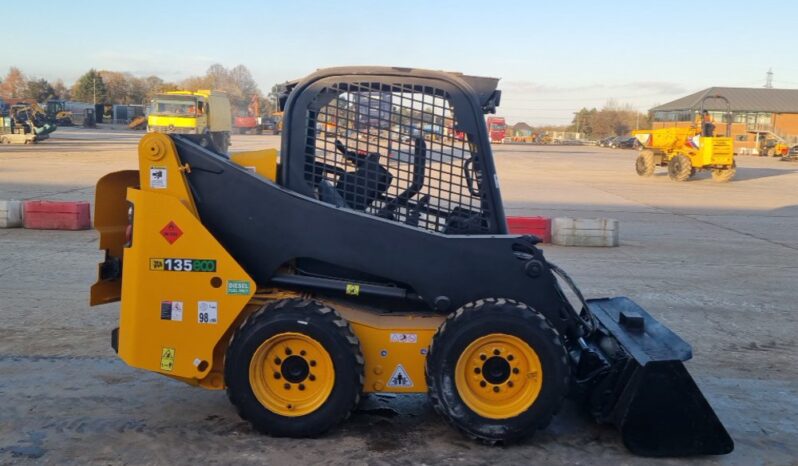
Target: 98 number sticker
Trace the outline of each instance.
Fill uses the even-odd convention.
[[[218,303],[211,301],[198,301],[198,324],[216,324],[218,320]]]

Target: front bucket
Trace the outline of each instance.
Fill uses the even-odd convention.
[[[681,361],[651,363],[637,369],[627,383],[613,413],[613,423],[620,429],[625,446],[635,454],[646,456],[677,456],[726,454],[733,450],[733,441]]]
[[[598,415],[600,421],[609,422],[619,427],[625,446],[635,454],[653,457],[726,454],[734,449],[733,441],[683,364],[692,354],[689,345],[628,298],[588,300],[589,307],[605,329],[614,337],[623,349],[624,357],[615,361],[609,375],[598,385],[600,392],[601,407],[594,406],[594,414]]]

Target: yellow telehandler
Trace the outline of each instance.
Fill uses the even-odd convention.
[[[729,453],[734,447],[730,437],[682,363],[693,356],[689,345],[627,297],[584,299],[569,275],[544,258],[536,237],[508,234],[484,113],[493,113],[500,102],[497,79],[405,68],[347,67],[321,70],[287,86],[280,100],[285,116],[280,148],[225,155],[184,135],[149,133],[139,142],[139,170],[110,173],[97,183],[95,219],[105,257],[91,291],[92,306],[121,300],[119,327],[112,331],[112,346],[127,364],[209,389],[225,390],[241,416],[261,432],[278,436],[318,436],[346,419],[364,393],[427,393],[436,411],[468,436],[490,444],[518,441],[545,427],[569,395],[585,407],[597,421],[617,425],[628,448],[639,455],[656,456]],[[433,121],[450,121],[463,138],[429,138],[422,130],[408,138],[402,127],[420,128]],[[317,130],[317,123],[333,119],[345,130],[328,139]]]
[[[633,131],[632,133],[644,147],[637,158],[635,167],[638,176],[652,176],[657,166],[667,166],[669,177],[675,181],[686,181],[700,170],[711,170],[713,180],[720,182],[730,181],[736,173],[733,142],[731,135],[731,114],[729,101],[723,95],[708,95],[701,100],[699,116],[693,126],[685,127],[673,127]],[[727,104],[725,136],[714,136],[715,126],[705,109],[705,102],[710,99],[721,99]]]

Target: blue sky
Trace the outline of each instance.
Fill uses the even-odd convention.
[[[172,81],[204,73],[208,66],[217,62],[229,67],[244,63],[265,91],[275,83],[303,76],[317,68],[339,65],[396,65],[460,71],[470,74],[500,77],[504,93],[500,112],[513,122],[565,124],[581,106],[603,106],[610,98],[642,110],[712,85],[761,87],[768,69],[773,67],[775,87],[798,88],[797,35],[798,1],[744,1],[706,2],[673,0],[669,2],[621,1],[457,1],[329,2],[299,0],[272,2],[221,1],[165,2],[142,0],[126,2],[75,1],[65,2],[38,0],[33,10],[26,2],[10,2],[3,6],[3,43],[0,47],[0,73],[4,74],[9,66],[17,66],[29,75],[53,80],[61,76],[68,85],[90,68],[126,71],[141,76],[155,74]]]

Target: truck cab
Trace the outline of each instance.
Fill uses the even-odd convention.
[[[498,117],[489,116],[487,119],[488,132],[490,137],[490,143],[502,143],[506,135],[506,123],[504,117]]]
[[[172,134],[178,134],[197,135],[199,143],[204,147],[212,147],[221,152],[226,152],[230,144],[231,120],[231,111],[228,97],[224,93],[208,90],[200,90],[195,92],[187,91],[172,91],[157,95],[151,102],[148,120],[148,132],[158,132]]]

